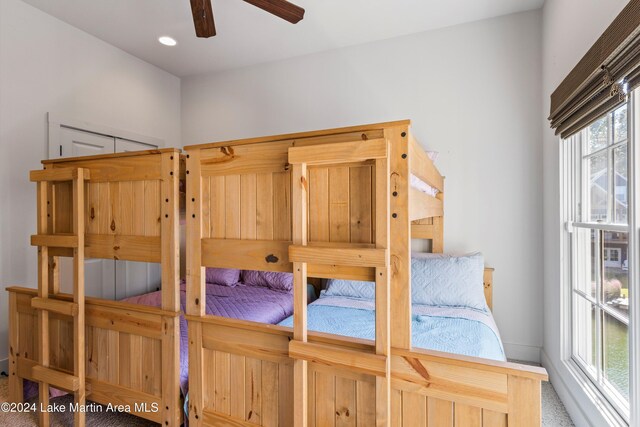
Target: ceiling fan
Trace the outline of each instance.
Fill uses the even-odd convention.
[[[193,18],[197,37],[202,38],[208,38],[216,35],[214,19],[211,2],[211,0],[190,0]],[[243,0],[246,2],[266,11],[287,21],[294,24],[303,19],[305,11],[304,9],[285,0]]]

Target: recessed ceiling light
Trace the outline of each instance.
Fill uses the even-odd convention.
[[[158,41],[162,44],[168,46],[174,46],[177,44],[176,40],[171,37],[167,36],[162,36],[158,38]]]

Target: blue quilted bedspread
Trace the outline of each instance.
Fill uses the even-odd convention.
[[[490,313],[467,309],[444,309],[437,307],[414,306],[412,321],[412,343],[414,347],[502,361],[505,360],[504,350],[496,328]],[[375,336],[375,313],[372,306],[368,307],[367,303],[339,297],[324,297],[308,306],[308,330],[352,337],[373,340]],[[292,327],[294,317],[288,317],[279,324]]]

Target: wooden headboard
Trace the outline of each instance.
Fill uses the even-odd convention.
[[[493,276],[494,268],[489,267],[485,267],[484,272],[483,284],[484,286],[484,293],[487,304],[490,310],[493,308],[492,303]]]

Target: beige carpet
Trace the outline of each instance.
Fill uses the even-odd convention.
[[[550,383],[544,382],[542,388],[542,426],[547,427],[565,427],[573,425],[562,403]],[[144,427],[158,425],[128,414],[101,412],[103,413],[87,413],[87,426],[110,427],[121,426]],[[32,413],[8,413],[0,411],[0,426],[23,427],[37,426],[37,415]],[[52,419],[52,425],[56,427],[65,427],[73,425],[73,416],[69,413],[63,414],[53,414]],[[0,402],[7,402],[8,390],[8,381],[6,377],[0,377]],[[64,404],[68,408],[73,399],[70,395],[51,399],[52,403]]]
[[[103,427],[110,427],[123,426],[140,427],[157,426],[157,424],[129,414],[124,413],[108,412],[88,412],[86,418],[88,426]],[[37,414],[33,413],[8,413],[0,410],[0,426],[23,427],[30,427],[37,426]],[[64,413],[56,413],[51,416],[51,425],[55,427],[68,427],[73,425],[73,414],[69,412]],[[7,402],[8,394],[8,378],[4,376],[0,378],[0,403]],[[73,401],[73,397],[69,395],[64,396],[51,399],[50,403],[62,405],[68,409]],[[29,401],[37,403],[37,398]]]

